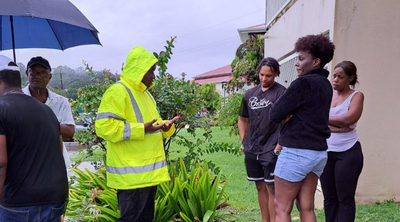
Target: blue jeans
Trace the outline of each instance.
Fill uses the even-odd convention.
[[[60,218],[64,211],[65,203],[59,203],[61,204],[42,205],[38,206],[22,207],[8,207],[0,206],[0,222],[11,222],[60,222]]]

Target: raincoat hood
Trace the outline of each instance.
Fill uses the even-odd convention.
[[[158,62],[157,58],[147,50],[140,46],[136,46],[131,50],[126,59],[126,62],[121,75],[121,81],[128,83],[130,85],[137,90],[144,92],[148,88],[142,82],[143,77],[147,72],[154,64]],[[153,82],[149,88],[154,86]]]

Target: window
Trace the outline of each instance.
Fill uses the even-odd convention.
[[[295,64],[297,60],[297,53],[294,53],[283,59],[279,62],[281,66],[280,67],[280,76],[276,78],[276,81],[287,88],[291,83],[293,81],[297,78],[297,73],[296,69]]]

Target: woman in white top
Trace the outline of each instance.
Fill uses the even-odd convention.
[[[334,90],[329,117],[329,126],[331,130],[331,137],[327,140],[328,146],[328,160],[320,179],[324,196],[324,205],[326,222],[345,222],[349,221],[354,222],[356,209],[354,197],[359,176],[362,170],[363,164],[363,156],[360,143],[356,131],[356,126],[357,122],[361,116],[363,108],[364,96],[361,92],[355,91],[354,87],[357,82],[357,69],[354,63],[347,61],[343,61],[336,65],[332,77],[332,84]]]

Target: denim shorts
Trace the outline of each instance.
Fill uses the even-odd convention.
[[[324,168],[327,161],[327,151],[318,151],[314,150],[293,148],[283,147],[278,159],[275,169],[275,176],[290,182],[300,182],[311,172],[315,173],[319,178],[322,173]]]

